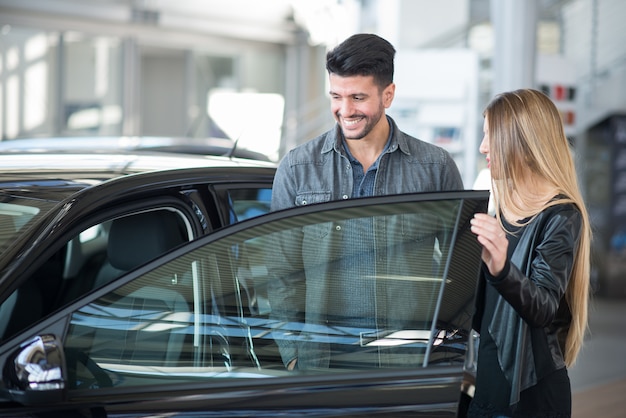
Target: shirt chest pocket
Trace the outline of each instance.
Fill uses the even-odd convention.
[[[310,192],[300,193],[296,195],[296,200],[295,202],[296,206],[301,206],[318,203],[328,202],[331,198],[331,192],[327,191],[317,191],[315,192]]]
[[[302,206],[312,204],[327,202],[331,200],[331,192],[320,191],[318,192],[311,192],[301,193],[296,196],[296,206]],[[304,227],[303,231],[305,239],[316,240],[322,239],[328,235],[332,227],[332,222],[325,222]]]

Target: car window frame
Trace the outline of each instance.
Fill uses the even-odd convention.
[[[230,194],[234,190],[254,189],[258,190],[265,189],[272,191],[273,182],[269,179],[264,181],[258,180],[252,180],[224,183],[214,183],[209,186],[210,193],[214,196],[214,200],[218,206],[217,208],[222,225],[226,226],[234,224],[232,223],[231,216],[234,212],[234,204],[231,200]],[[245,218],[241,220],[237,220],[234,222],[241,222],[246,220]]]

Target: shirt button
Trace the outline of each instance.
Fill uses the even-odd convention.
[[[342,230],[341,229],[341,226],[338,225],[334,228],[338,231]]]
[[[345,194],[341,197],[345,200],[347,200],[349,198],[347,194],[346,196]]]
[[[306,205],[307,203],[306,199],[305,201],[304,199],[302,202],[302,205]]]

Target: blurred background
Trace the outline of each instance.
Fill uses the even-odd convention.
[[[466,187],[471,188],[485,164],[477,149],[482,137],[482,109],[497,92],[523,87],[539,88],[550,95],[562,113],[595,229],[593,287],[598,296],[626,297],[626,32],[623,21],[626,5],[623,0],[101,0],[0,0],[0,140],[9,141],[21,139],[85,136],[208,138],[228,138],[277,162],[287,150],[327,130],[333,122],[329,109],[325,53],[354,32],[373,32],[385,37],[396,46],[396,99],[388,112],[405,132],[447,148],[452,153],[462,173]]]

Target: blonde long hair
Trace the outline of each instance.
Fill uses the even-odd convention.
[[[500,210],[504,208],[531,221],[541,211],[551,206],[568,203],[574,204],[582,215],[582,227],[570,279],[565,295],[572,317],[565,344],[564,358],[567,366],[574,364],[583,342],[588,323],[588,302],[589,296],[591,231],[588,214],[578,184],[574,162],[558,109],[545,93],[530,89],[522,89],[497,95],[484,110],[490,139],[489,148],[494,199],[497,216],[501,223]],[[547,184],[556,191],[559,197],[538,203],[528,183],[529,174],[541,182]]]

